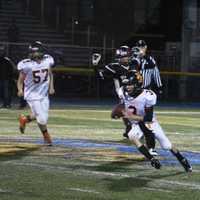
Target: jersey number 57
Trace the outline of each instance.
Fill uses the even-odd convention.
[[[47,81],[48,79],[48,69],[43,69],[39,70],[36,70],[32,72],[33,74],[33,79],[34,83],[38,83]]]

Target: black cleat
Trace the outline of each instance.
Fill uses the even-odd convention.
[[[186,172],[192,172],[192,167],[186,158],[182,159],[180,162],[181,164],[184,168]]]
[[[156,169],[160,169],[161,168],[161,164],[158,159],[152,158],[151,161],[152,168],[153,167]]]
[[[128,134],[129,133],[125,132],[123,133],[123,137],[128,138]]]

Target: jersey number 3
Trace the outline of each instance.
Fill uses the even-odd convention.
[[[48,69],[43,69],[39,70],[36,70],[32,72],[33,74],[33,79],[34,83],[38,83],[47,81],[48,79]]]

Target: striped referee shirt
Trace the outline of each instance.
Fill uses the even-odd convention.
[[[155,59],[151,56],[145,56],[140,59],[140,73],[142,74],[143,80],[143,88],[151,88],[152,82],[152,81],[156,84],[157,88],[163,87],[162,86],[162,84],[159,70],[156,64],[156,63]]]

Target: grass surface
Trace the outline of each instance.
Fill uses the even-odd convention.
[[[0,112],[0,158],[0,199],[3,200],[55,200],[117,200],[127,200],[132,199],[143,200],[180,200],[185,199],[200,200],[200,166],[197,164],[193,166],[194,172],[191,174],[186,174],[180,165],[174,165],[174,164],[163,166],[161,170],[156,170],[149,165],[139,153],[120,152],[115,147],[90,147],[55,145],[52,147],[47,147],[35,143],[35,141],[42,138],[35,122],[28,124],[25,135],[19,134],[17,118],[21,111],[17,110],[2,110]],[[85,108],[67,107],[62,109],[56,108],[52,108],[50,112],[49,123],[49,130],[53,138],[59,138],[63,141],[67,139],[88,140],[99,144],[108,143],[115,143],[124,145],[131,145],[128,141],[122,137],[123,127],[121,120],[110,120],[110,108],[100,107],[97,108],[93,107]],[[162,108],[158,108],[156,112],[159,120],[166,133],[173,143],[182,151],[189,151],[200,152],[200,147],[199,143],[200,139],[199,125],[200,110]],[[25,109],[24,114],[29,112]],[[19,142],[25,140],[27,143]]]

